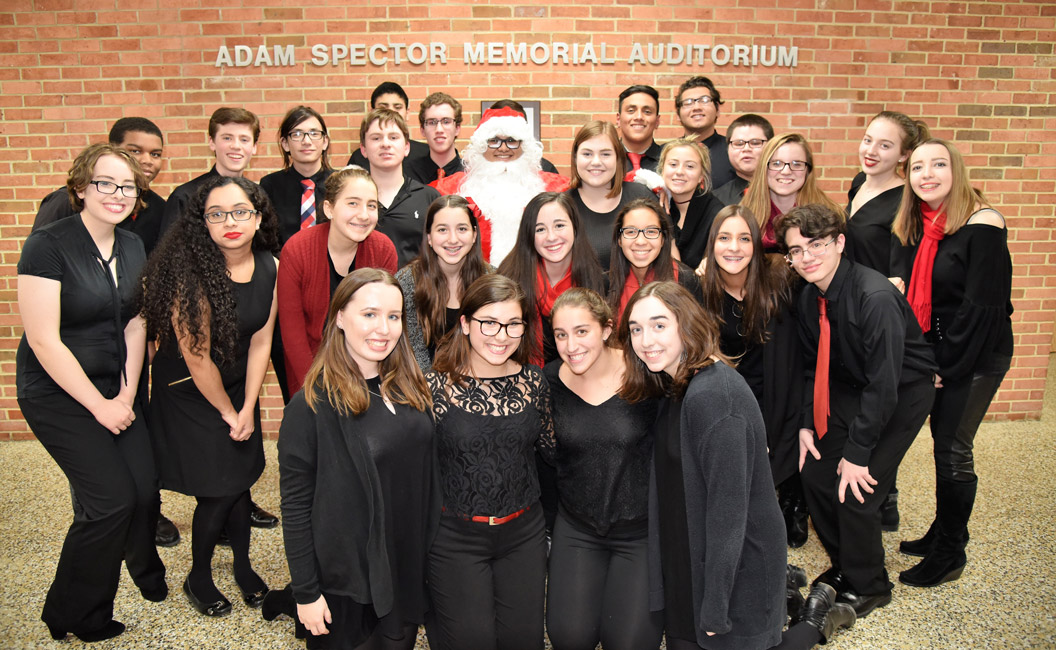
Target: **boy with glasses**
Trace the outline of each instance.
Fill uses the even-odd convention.
[[[852,605],[859,618],[890,602],[892,585],[885,569],[879,510],[895,478],[897,468],[927,417],[934,399],[936,362],[906,299],[884,275],[843,258],[846,225],[842,216],[824,205],[810,204],[787,211],[776,227],[777,239],[791,265],[809,284],[800,295],[798,318],[806,368],[799,465],[807,504],[819,538],[833,565],[813,582],[829,584],[837,591],[837,601]]]
[[[740,203],[758,165],[760,156],[765,145],[774,135],[773,126],[764,118],[755,114],[745,114],[734,120],[727,129],[727,156],[736,177],[713,191],[713,193],[725,206]]]
[[[463,171],[463,164],[455,145],[456,140],[460,134],[462,119],[462,105],[449,94],[437,92],[429,95],[420,105],[419,118],[420,128],[429,149],[428,155],[408,160],[405,166],[405,173],[419,182],[427,185],[443,178]]]
[[[719,107],[723,104],[720,93],[708,77],[698,76],[689,79],[680,86],[676,94],[675,103],[678,118],[684,129],[685,137],[693,137],[708,149],[711,161],[711,188],[720,187],[734,178],[734,174],[728,158],[726,140],[715,128],[720,111]]]

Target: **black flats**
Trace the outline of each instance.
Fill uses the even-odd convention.
[[[92,632],[80,633],[74,632],[74,635],[83,642],[86,643],[101,641],[113,638],[123,633],[126,629],[124,624],[118,621],[112,620],[101,628]],[[49,624],[47,624],[51,637],[55,640],[62,640],[66,637],[67,632],[56,628]]]
[[[183,584],[183,591],[194,608],[201,614],[212,617],[221,617],[230,614],[233,605],[225,598],[221,596],[220,600],[213,602],[203,602],[196,597],[190,588],[189,581],[185,580]]]
[[[261,608],[270,590],[266,587],[256,591],[248,593],[244,591],[242,593],[243,600],[246,605],[254,609]]]

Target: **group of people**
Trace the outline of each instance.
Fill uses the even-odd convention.
[[[899,548],[923,561],[898,576],[904,584],[929,588],[961,576],[976,485],[971,441],[1012,359],[1011,268],[1003,219],[971,185],[958,149],[901,113],[882,111],[866,127],[846,210],[817,188],[810,142],[749,113],[732,121],[724,137],[714,129],[722,101],[710,79],[694,76],[674,96],[686,135],[660,147],[652,138],[661,111],[658,92],[634,85],[619,96],[616,124],[593,120],[578,130],[571,152],[571,179],[546,169],[541,147],[517,102],[505,99],[487,108],[461,156],[454,148],[463,117],[458,100],[436,92],[421,104],[422,145],[409,138],[406,92],[388,81],[376,89],[349,167],[333,170],[324,116],[304,105],[288,111],[278,131],[285,167],[255,183],[243,177],[261,134],[257,117],[241,108],[218,108],[208,126],[216,167],[162,199],[149,188],[161,167],[162,132],[142,117],[118,120],[107,144],[91,145],[74,160],[65,189],[46,198],[18,265],[18,297],[25,333],[17,354],[18,400],[28,424],[71,482],[75,513],[42,614],[52,636],[102,641],[124,631],[112,612],[122,560],[146,600],[165,600],[159,487],[196,497],[185,598],[204,616],[226,616],[233,605],[214,585],[211,558],[220,539],[232,546],[234,576],[244,602],[269,620],[288,613],[308,648],[413,648],[422,623],[434,648],[542,648],[545,628],[554,648],[688,648],[809,648],[891,601],[880,527],[890,520],[898,465],[929,414],[935,445],[936,515],[926,535]],[[250,562],[250,524],[261,517],[248,492],[265,467],[258,399],[270,359],[287,403],[278,441],[282,525],[291,584],[270,590]],[[787,547],[805,543],[808,515],[832,565],[813,581],[787,562]]]

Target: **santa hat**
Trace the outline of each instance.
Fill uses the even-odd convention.
[[[490,108],[485,110],[471,138],[471,143],[481,146],[486,146],[485,141],[491,138],[501,136],[509,137],[524,141],[535,141],[534,133],[523,114],[509,107],[505,107],[497,109]]]

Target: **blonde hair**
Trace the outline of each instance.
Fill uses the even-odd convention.
[[[780,147],[786,144],[793,143],[801,145],[805,152],[806,161],[808,166],[803,185],[797,193],[796,206],[815,204],[823,205],[833,210],[838,214],[846,216],[844,208],[832,200],[818,187],[813,173],[814,167],[812,151],[807,139],[799,133],[786,133],[778,136],[767,143],[760,157],[759,163],[740,204],[748,208],[755,217],[760,229],[764,231],[771,214],[771,201],[768,180],[768,164]]]
[[[685,147],[690,149],[697,154],[701,162],[703,174],[700,187],[705,193],[712,190],[711,171],[712,167],[710,159],[710,154],[707,148],[705,147],[693,137],[683,137],[669,142],[663,146],[658,164],[658,172],[662,177],[664,167],[671,152],[680,147]]]

